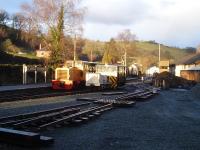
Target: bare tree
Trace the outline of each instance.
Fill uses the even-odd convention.
[[[6,25],[6,24],[9,19],[9,14],[4,10],[0,10],[0,24],[5,25]]]
[[[119,33],[118,34],[117,38],[118,40],[126,43],[130,43],[130,42],[135,40],[136,36],[132,33],[131,33],[130,29],[125,29],[125,30]]]
[[[31,19],[34,23],[35,27],[38,27],[39,30],[47,33],[50,28],[55,27],[56,27],[58,23],[58,19],[60,11],[61,6],[63,5],[64,9],[64,30],[65,34],[69,34],[76,30],[81,28],[80,26],[78,27],[76,26],[81,25],[81,22],[83,18],[84,9],[79,8],[78,5],[80,4],[80,0],[33,0],[33,4],[31,5],[25,3],[21,6],[23,11],[25,11],[23,13],[26,17]]]
[[[12,20],[12,24],[13,28],[21,30],[24,28],[25,28],[26,19],[22,14],[18,13],[14,14],[13,14],[11,18]]]
[[[121,54],[122,57],[123,55],[122,59],[123,61],[125,66],[127,66],[127,54],[130,57],[132,57],[135,49],[135,42],[134,42],[136,38],[135,34],[131,33],[132,32],[128,29],[125,30],[119,33],[116,39],[118,42]]]
[[[81,22],[83,18],[84,10],[84,9],[79,7],[80,1],[81,0],[33,0],[33,4],[31,5],[27,4],[27,3],[22,5],[22,9],[24,12],[23,14],[32,21],[33,24],[31,26],[32,28],[36,28],[40,34],[43,39],[44,43],[46,43],[46,47],[50,50],[52,51],[52,56],[51,60],[55,59],[57,60],[52,63],[56,64],[60,62],[64,58],[60,58],[64,55],[61,56],[64,44],[63,41],[64,36],[69,35],[77,35],[78,30],[80,32],[82,28],[81,27]]]

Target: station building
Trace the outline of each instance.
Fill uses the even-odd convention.
[[[195,53],[197,54],[191,55],[189,56],[184,58],[184,59],[176,64],[175,75],[181,77],[182,77],[186,79],[195,81],[200,82],[200,53]]]
[[[43,49],[38,49],[40,50],[36,50],[36,56],[42,58],[49,58],[51,53],[50,51]]]

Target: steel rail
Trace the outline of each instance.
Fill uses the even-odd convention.
[[[22,119],[30,117],[35,117],[33,116],[41,115],[54,112],[59,111],[66,109],[79,107],[82,106],[90,105],[92,103],[90,102],[85,102],[87,103],[83,103],[74,105],[67,106],[56,108],[45,110],[39,111],[28,113],[20,114],[18,115],[8,116],[0,118],[0,122],[8,120],[17,119]]]
[[[107,104],[102,106],[86,109],[88,110],[84,110],[74,114],[64,117],[61,119],[59,119],[55,121],[42,125],[38,127],[38,130],[43,130],[47,128],[48,127],[56,125],[66,121],[70,121],[70,120],[84,116],[96,111],[107,108],[111,108],[113,107],[112,104]]]

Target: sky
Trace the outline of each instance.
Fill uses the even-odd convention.
[[[132,33],[136,34],[137,40],[146,40],[144,41],[152,40],[169,46],[184,47],[197,47],[200,43],[200,0],[82,0],[82,4],[87,8],[84,21],[84,37],[95,40],[108,41],[111,37],[116,37],[118,33],[126,29],[130,29]],[[20,4],[23,2],[31,2],[31,0],[0,0],[0,9],[4,9],[10,13],[16,12],[20,10]]]

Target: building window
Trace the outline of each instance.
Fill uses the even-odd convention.
[[[160,66],[160,69],[168,69],[168,66]]]

